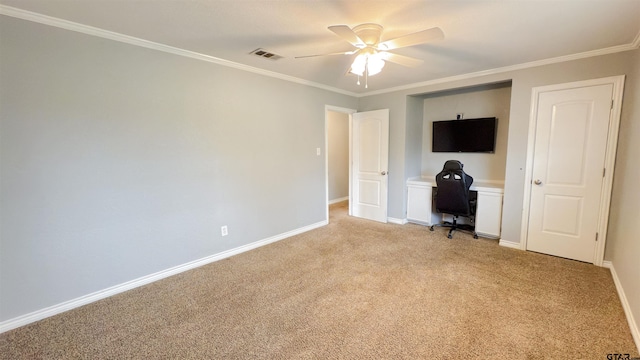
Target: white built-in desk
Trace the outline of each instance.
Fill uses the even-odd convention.
[[[478,235],[485,237],[496,238],[500,238],[501,232],[501,223],[504,186],[502,182],[485,181],[481,181],[474,180],[469,190],[477,192],[477,204],[475,218],[475,229]],[[433,204],[432,196],[436,183],[434,177],[417,177],[415,178],[410,178],[407,182],[408,199],[407,204],[407,220],[411,222],[426,225],[430,225],[438,223],[443,219],[442,214],[436,213]]]

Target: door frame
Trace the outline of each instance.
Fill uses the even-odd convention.
[[[604,165],[606,170],[604,176],[600,196],[600,205],[597,230],[598,235],[593,262],[594,265],[603,266],[604,254],[606,241],[614,172],[621,112],[625,75],[607,77],[574,82],[535,87],[532,90],[526,157],[521,235],[521,249],[526,251],[528,238],[533,166],[538,106],[538,100],[541,93],[545,92],[601,85],[612,84],[613,88],[612,110],[610,114]]]
[[[324,140],[325,173],[325,198],[326,220],[328,223],[329,219],[329,191],[328,187],[329,185],[328,172],[329,168],[328,149],[328,111],[347,114],[349,123],[348,125],[349,133],[348,135],[349,139],[348,152],[349,150],[349,168],[348,172],[349,178],[349,187],[348,191],[349,203],[348,215],[352,215],[352,203],[351,199],[352,195],[352,186],[351,182],[352,178],[352,150],[351,146],[352,142],[352,114],[358,111],[355,109],[340,107],[329,105],[325,105]]]

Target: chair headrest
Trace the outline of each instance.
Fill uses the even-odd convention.
[[[459,161],[457,160],[447,160],[444,165],[443,170],[462,170],[464,165]]]

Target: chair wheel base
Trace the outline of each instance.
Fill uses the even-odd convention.
[[[476,234],[475,229],[472,225],[466,224],[458,224],[455,218],[453,222],[446,222],[435,224],[428,226],[430,231],[433,232],[435,227],[445,227],[450,229],[447,235],[446,235],[448,239],[453,239],[453,234],[457,231],[465,232],[470,235],[475,239],[479,238],[477,232]]]

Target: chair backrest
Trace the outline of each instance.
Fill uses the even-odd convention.
[[[463,164],[457,160],[448,160],[445,163],[442,171],[436,175],[437,192],[436,199],[436,211],[458,216],[468,216],[472,214],[469,196],[469,189],[474,179],[463,171]]]

